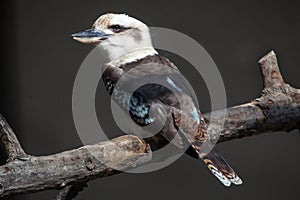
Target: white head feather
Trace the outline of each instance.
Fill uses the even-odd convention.
[[[153,55],[157,53],[153,47],[149,30],[148,26],[142,22],[136,19],[125,14],[117,14],[109,13],[101,16],[95,21],[92,28],[95,30],[102,31],[107,34],[111,35],[105,39],[97,39],[92,43],[96,43],[105,54],[107,58],[109,63],[116,66],[134,61],[145,57],[149,55]],[[81,42],[87,43],[89,42],[85,42],[83,38],[73,38]]]

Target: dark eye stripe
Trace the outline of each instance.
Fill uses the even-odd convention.
[[[120,25],[112,25],[107,28],[111,29],[113,32],[117,33],[121,32],[125,30],[129,29],[129,28],[124,27]]]

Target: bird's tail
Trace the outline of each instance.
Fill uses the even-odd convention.
[[[178,133],[182,133],[189,142],[198,155],[204,162],[215,177],[216,176],[225,186],[229,187],[232,183],[236,185],[238,185],[242,184],[242,181],[230,166],[225,160],[222,155],[218,153],[216,149],[213,148],[213,144],[211,143],[207,134],[206,126],[203,118],[201,116],[200,121],[200,128],[196,136],[192,138],[191,134],[187,134],[185,133],[189,131],[182,131]]]
[[[201,157],[208,168],[212,173],[214,175],[221,181],[224,185],[229,187],[231,184],[232,183],[236,185],[238,185],[242,184],[242,181],[230,166],[225,160],[222,155],[217,152],[216,149],[213,148],[210,152],[202,157]]]

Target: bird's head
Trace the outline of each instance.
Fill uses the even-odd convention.
[[[73,39],[82,43],[98,45],[106,54],[108,57],[109,61],[115,60],[125,55],[132,54],[139,54],[134,52],[144,52],[149,54],[152,52],[153,54],[157,52],[153,48],[148,26],[142,22],[136,19],[125,14],[117,14],[109,13],[101,16],[95,21],[91,29],[86,30],[78,33],[72,34]]]

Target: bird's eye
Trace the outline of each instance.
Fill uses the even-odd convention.
[[[122,26],[118,25],[112,25],[108,28],[110,29],[114,32],[116,33],[126,30],[126,28]]]

